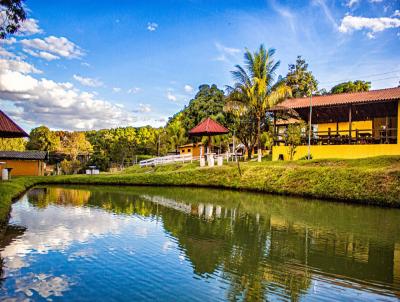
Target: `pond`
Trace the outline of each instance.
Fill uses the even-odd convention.
[[[0,300],[21,301],[157,301],[258,301],[262,300],[305,301],[377,301],[397,301],[400,297],[400,210],[372,207],[260,194],[209,189],[150,187],[46,186],[33,188],[13,204],[10,221],[0,240],[1,273]]]

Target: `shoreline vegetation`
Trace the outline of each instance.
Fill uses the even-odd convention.
[[[102,185],[122,185],[183,186],[229,189],[321,199],[389,207],[400,207],[400,156],[384,156],[353,160],[321,160],[282,162],[265,161],[261,163],[253,162],[240,162],[241,176],[236,163],[230,163],[220,167],[200,168],[197,163],[182,163],[153,167],[142,168],[135,166],[126,169],[122,172],[96,175],[72,175],[37,177],[21,177],[15,178],[10,181],[0,183],[0,221],[6,221],[11,207],[11,203],[28,189],[36,185],[51,184]]]

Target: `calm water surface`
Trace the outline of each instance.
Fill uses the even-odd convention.
[[[400,297],[400,211],[284,197],[215,190],[182,188],[74,187],[50,187],[33,188],[13,206],[9,225],[0,238],[0,262],[1,268],[0,301],[136,301],[140,300],[179,301],[269,300],[308,301],[398,301]]]

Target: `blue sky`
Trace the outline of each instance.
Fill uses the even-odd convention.
[[[168,118],[183,107],[194,96],[199,85],[216,83],[221,89],[232,82],[230,72],[236,64],[242,64],[243,49],[255,50],[261,43],[276,49],[276,58],[282,62],[278,74],[286,75],[288,64],[294,62],[297,55],[303,55],[322,88],[329,88],[341,81],[361,79],[371,81],[374,89],[397,86],[400,79],[400,1],[358,0],[331,1],[325,0],[299,1],[148,1],[50,1],[26,0],[30,18],[20,34],[0,44],[0,107],[28,129],[44,123],[54,129],[93,129],[131,125],[163,125]]]

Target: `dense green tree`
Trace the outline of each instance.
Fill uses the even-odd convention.
[[[369,91],[371,87],[371,82],[368,82],[360,80],[355,80],[357,81],[350,81],[341,83],[332,87],[330,93],[333,94],[345,93],[354,92],[360,92]]]
[[[26,140],[23,138],[0,138],[0,150],[5,151],[24,151],[26,147]]]
[[[183,113],[179,113],[168,125],[167,124],[166,131],[168,135],[168,142],[170,146],[171,150],[175,150],[176,154],[178,151],[178,146],[179,146],[187,142],[187,138],[185,130],[182,124]]]
[[[118,128],[116,132],[117,132],[111,146],[111,157],[112,161],[117,162],[122,168],[126,160],[133,155],[138,144],[137,139],[138,139],[136,130],[131,127],[127,128]]]
[[[31,130],[29,142],[27,144],[26,148],[29,150],[51,151],[55,151],[59,149],[60,145],[60,140],[56,133],[50,130],[48,127],[44,126],[40,126]]]
[[[110,129],[105,129],[97,131],[90,131],[86,132],[87,138],[93,146],[93,152],[91,155],[90,163],[99,167],[103,170],[108,169],[113,163],[122,166],[126,163],[134,161],[138,155],[156,155],[160,153],[162,155],[166,154],[168,147],[166,131],[162,128],[153,128],[148,126],[139,128],[129,127]]]
[[[23,4],[23,0],[0,0],[0,39],[5,39],[9,34],[13,34],[17,32],[20,27],[22,22],[26,20],[26,15]]]
[[[243,143],[248,151],[248,159],[250,159],[252,155],[251,149],[252,151],[257,143],[257,123],[255,118],[255,114],[249,109],[240,107],[241,106],[230,107],[229,103],[227,109],[234,116],[232,125],[231,126],[232,133],[239,141],[236,140],[236,148],[240,142]],[[264,124],[262,124],[260,128],[264,129]]]
[[[147,127],[142,127],[138,128],[137,133],[137,146],[136,151],[140,154],[147,154],[156,155],[157,151],[158,136],[155,128],[149,127],[151,126],[145,126]]]
[[[68,156],[70,160],[75,161],[79,155],[88,156],[93,150],[92,146],[88,140],[87,140],[84,132],[64,132],[64,134],[61,138],[61,148],[58,150],[60,151]]]
[[[318,90],[318,83],[311,71],[308,71],[308,65],[304,59],[300,56],[298,56],[295,64],[290,64],[288,72],[285,79],[286,85],[290,87],[292,91],[292,96],[298,98],[302,97],[309,96],[311,92],[314,92]]]
[[[266,118],[266,111],[273,106],[289,96],[291,96],[291,90],[282,78],[275,82],[276,71],[280,63],[279,61],[275,62],[274,57],[275,49],[267,49],[261,44],[257,52],[252,53],[247,49],[244,56],[245,66],[235,65],[236,69],[232,73],[235,83],[234,87],[228,87],[229,94],[228,101],[228,109],[243,108],[242,110],[235,110],[239,112],[245,112],[248,122],[256,122],[257,143],[260,155],[261,153],[261,135],[262,125]],[[250,148],[249,153],[252,153]]]
[[[211,85],[204,85],[199,86],[199,90],[195,96],[183,110],[175,115],[170,121],[171,122],[175,120],[179,115],[180,122],[186,133],[207,117],[211,117],[218,121],[226,126],[228,122],[224,114],[223,110],[225,103],[224,92],[218,88],[215,84]]]
[[[325,95],[329,94],[327,90],[324,88],[321,89],[316,92],[315,91],[315,95],[322,96],[320,95]]]

